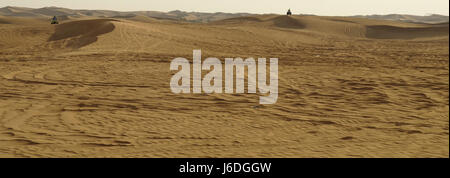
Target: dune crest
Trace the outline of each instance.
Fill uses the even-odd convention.
[[[303,22],[293,18],[289,16],[279,16],[272,19],[271,20],[275,26],[283,28],[289,28],[298,29],[302,29],[306,27],[306,26]]]

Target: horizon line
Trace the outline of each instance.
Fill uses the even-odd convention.
[[[105,11],[126,12],[163,12],[167,13],[175,11],[178,11],[190,13],[218,13],[239,14],[252,14],[256,15],[275,14],[285,14],[283,13],[261,13],[241,12],[224,12],[220,11],[212,12],[191,11],[181,10],[177,9],[168,11],[150,10],[123,10],[103,9],[89,9],[85,8],[81,9],[75,8],[74,9],[67,7],[53,6],[33,7],[18,6],[14,6],[6,5],[8,6],[0,7],[1,8],[13,7],[20,8],[38,9],[49,8],[60,8],[74,10],[80,10]],[[430,16],[437,15],[449,17],[449,15],[447,14],[431,13],[427,13],[424,15],[411,14],[397,13],[376,14],[363,14],[343,15],[323,15],[304,13],[306,14],[299,13],[293,15],[305,15],[326,16],[341,16],[345,17],[358,16],[363,16],[384,15],[401,15],[422,16]]]

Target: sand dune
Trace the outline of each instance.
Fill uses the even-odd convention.
[[[7,18],[6,18],[2,16],[0,16],[0,24],[8,24],[12,23],[8,21]]]
[[[52,33],[52,28],[49,26],[44,24],[45,21],[41,19],[35,19],[15,17],[12,18],[0,17],[0,21],[4,22],[0,24],[0,45],[2,45],[2,49],[0,52],[7,53],[7,49],[21,48],[21,51],[27,51],[26,48],[41,44],[46,41],[46,38]]]
[[[388,15],[375,15],[359,16],[355,16],[353,17],[366,18],[377,19],[384,20],[401,21],[405,22],[420,23],[441,23],[450,21],[448,16],[433,14],[426,16],[405,15],[403,14],[390,14]]]
[[[239,17],[246,17],[257,14],[241,13],[226,13],[220,12],[214,13],[188,12],[177,10],[168,12],[148,11],[135,11],[125,12],[106,10],[79,10],[56,7],[30,8],[6,6],[8,7],[0,8],[0,16],[33,17],[42,17],[65,16],[75,18],[85,17],[98,18],[111,18],[129,16],[140,16],[168,20],[191,22],[202,22],[204,23]],[[420,16],[400,14],[389,14],[387,15],[383,15],[351,16],[361,19],[373,19],[417,23],[426,23],[430,24],[448,22],[450,18],[447,16],[434,14],[425,16]]]
[[[56,7],[50,7],[38,8],[36,9],[32,8],[14,7],[8,6],[6,7],[0,8],[0,15],[6,16],[25,17],[47,17],[47,18],[55,16],[67,17],[76,18],[83,18],[87,17],[96,18],[111,18],[131,16],[140,16],[154,18],[159,19],[180,21],[199,22],[207,22],[225,19],[227,18],[247,16],[250,14],[244,13],[211,13],[189,12],[185,12],[177,10],[168,12],[146,11],[140,11],[124,12],[105,10],[78,10]]]
[[[428,27],[405,28],[401,27],[391,26],[371,26],[367,27],[367,32],[366,36],[370,38],[387,39],[405,39],[424,38],[439,37],[448,36],[449,30],[449,28],[448,23],[447,25],[443,25],[435,26],[431,25]]]
[[[305,24],[301,22],[301,21],[288,16],[279,16],[272,19],[271,20],[272,22],[276,27],[287,28],[301,29],[305,28]]]
[[[433,25],[339,17],[287,16],[266,15],[235,18],[207,23],[191,23],[120,14],[115,18],[71,17],[59,25],[50,25],[48,18],[0,17],[0,157],[449,157],[449,68],[448,23]],[[275,105],[259,105],[257,94],[172,94],[169,84],[173,72],[169,71],[170,61],[176,57],[192,58],[192,49],[202,49],[203,57],[279,57],[279,99]]]
[[[0,16],[0,20],[2,24],[9,24],[24,25],[28,25],[26,24],[33,25],[37,25],[47,23],[49,19],[45,18],[35,18],[17,17],[12,17]]]
[[[266,16],[258,17],[245,17],[228,19],[212,23],[215,24],[238,24],[242,23],[249,24],[271,26],[282,28],[298,29],[322,33],[325,35],[334,35],[352,37],[362,37],[382,39],[411,39],[420,38],[443,37],[448,36],[448,23],[436,24],[412,24],[397,22],[391,22],[374,20],[351,18],[343,18],[308,16]]]
[[[55,31],[49,39],[49,42],[59,41],[63,40],[63,48],[79,48],[88,45],[97,41],[97,36],[113,31],[115,27],[110,21],[113,21],[110,19],[102,19],[100,20],[90,20],[74,21],[66,23],[59,25],[55,28]]]

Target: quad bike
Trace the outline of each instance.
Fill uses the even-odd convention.
[[[59,24],[58,20],[57,20],[56,16],[54,16],[51,21],[51,24]]]
[[[291,10],[289,9],[287,13],[287,16],[291,16],[292,14]]]

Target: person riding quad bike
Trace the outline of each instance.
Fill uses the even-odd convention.
[[[54,16],[51,21],[51,24],[59,24],[58,20],[57,20],[56,16]]]
[[[287,13],[288,16],[291,16],[292,14],[291,10],[289,9]]]

